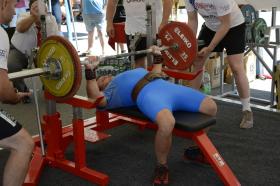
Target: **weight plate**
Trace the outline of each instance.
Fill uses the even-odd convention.
[[[76,50],[70,42],[62,37],[58,36],[49,36],[44,42],[40,48],[38,52],[37,59],[36,63],[38,68],[44,68],[45,64],[54,59],[59,62],[62,70],[60,79],[50,79],[43,75],[40,76],[40,77],[45,89],[52,95],[53,95],[55,100],[62,101],[70,98],[74,96],[78,90],[80,86],[81,82],[81,66],[80,62],[79,57]]]
[[[255,9],[252,5],[248,4],[244,5],[240,5],[242,6],[240,8],[243,15],[245,19],[246,24],[253,24],[257,18],[257,13]]]
[[[252,29],[253,39],[254,37],[254,42],[257,44],[264,44],[268,41],[269,37],[268,39],[269,36],[267,36],[267,32],[268,28],[266,23],[264,19],[260,18],[257,18],[253,25]]]
[[[162,53],[164,60],[165,64],[168,68],[180,70],[185,70],[191,66],[197,54],[197,43],[196,38],[193,32],[189,26],[185,23],[179,22],[175,22],[175,21],[165,25],[160,31],[159,33],[159,37],[163,46],[170,46],[175,45],[179,46],[175,49],[171,48],[167,50],[162,51]]]

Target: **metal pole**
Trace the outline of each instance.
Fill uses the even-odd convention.
[[[272,27],[276,26],[276,19],[277,7],[272,7],[272,14],[271,25]]]
[[[67,31],[68,35],[68,38],[71,42],[73,39],[71,24],[71,18],[68,16],[72,16],[70,14],[69,2],[70,1],[66,0],[64,2],[66,14]]]
[[[52,14],[52,7],[51,0],[48,0],[48,12]]]
[[[40,113],[38,101],[37,91],[35,79],[34,77],[31,78],[32,80],[33,94],[35,102],[36,118],[37,124],[39,135],[42,156],[45,156],[45,152],[44,141],[42,131],[40,120]]]
[[[221,96],[224,92],[224,72],[225,68],[224,59],[224,51],[220,52],[219,51],[220,61],[220,94]]]
[[[271,87],[271,93],[270,106],[273,107],[275,98],[275,76],[273,72],[271,74],[272,78]],[[274,50],[273,63],[273,70],[277,68],[277,60],[278,54],[277,56],[278,50],[277,52],[278,48],[276,45],[273,49]]]
[[[70,15],[70,17],[72,22],[73,28],[75,39],[76,46],[76,50],[79,51],[77,39],[77,33],[75,27],[75,23],[73,11],[72,7],[69,1],[70,0],[67,0],[69,5],[70,5],[69,8],[71,17]]]
[[[146,5],[146,16],[147,14],[146,23],[146,47],[148,48],[153,44],[152,31],[152,7],[148,2]],[[147,64],[148,66],[152,66],[153,60],[152,55],[148,54],[147,57],[147,62],[148,60]]]

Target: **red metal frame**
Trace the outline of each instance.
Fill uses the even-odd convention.
[[[43,115],[44,124],[43,122],[44,140],[46,145],[46,155],[42,156],[40,148],[40,144],[38,141],[38,136],[34,137],[36,147],[35,147],[29,169],[25,180],[24,185],[37,185],[42,171],[46,165],[64,170],[73,174],[81,177],[93,183],[104,186],[109,184],[109,176],[107,175],[89,168],[86,165],[86,161],[85,140],[93,142],[99,141],[105,139],[110,136],[102,132],[94,131],[89,129],[85,130],[85,124],[84,120],[80,119],[72,119],[73,124],[67,127],[62,127],[62,123],[60,119],[60,115],[57,111],[54,115]],[[93,103],[84,98],[80,97],[74,97],[64,102],[73,106],[84,108],[95,108],[97,102]],[[74,145],[74,161],[67,160],[64,154],[67,147],[72,141]],[[45,95],[46,99],[53,99],[47,92]]]

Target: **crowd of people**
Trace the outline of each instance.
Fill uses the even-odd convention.
[[[169,184],[168,155],[172,140],[172,133],[175,123],[172,111],[177,110],[182,110],[194,112],[200,112],[208,115],[215,116],[217,109],[214,100],[195,89],[201,88],[202,74],[191,82],[191,88],[171,83],[162,79],[153,80],[139,92],[136,101],[131,98],[132,91],[139,81],[149,75],[148,71],[144,69],[147,59],[145,54],[135,56],[135,69],[124,72],[114,77],[107,76],[96,78],[96,65],[87,65],[85,70],[86,86],[88,97],[93,99],[104,94],[103,100],[99,104],[98,108],[104,109],[128,106],[136,106],[153,121],[158,124],[159,128],[155,136],[155,154],[157,159],[153,181],[154,185],[160,184],[165,185]],[[195,34],[198,30],[198,13],[205,19],[197,39],[204,40],[205,44],[198,49],[198,55],[194,63],[194,72],[203,69],[206,61],[211,52],[221,52],[226,50],[230,66],[233,72],[241,102],[243,115],[239,128],[253,128],[253,116],[250,104],[250,97],[249,86],[242,61],[245,48],[245,27],[243,15],[234,0],[185,0],[188,17],[186,21]],[[32,48],[41,46],[39,0],[19,0],[0,0],[0,23],[15,27],[15,31],[10,40],[4,30],[0,28],[1,41],[0,48],[0,102],[14,104],[22,101],[26,103],[30,102],[30,92],[23,80],[14,81],[12,86],[9,82],[8,73],[22,70],[28,66],[28,58]],[[115,38],[114,22],[124,22],[127,46],[121,44],[121,50],[130,49],[131,38],[140,36],[134,50],[142,50],[147,48],[146,37],[146,2],[156,6],[156,27],[158,31],[168,23],[172,10],[172,0],[153,0],[133,1],[111,0],[80,0],[80,10],[88,35],[88,45],[86,53],[90,56],[93,52],[94,32],[96,27],[101,47],[102,55],[105,55],[104,29],[110,37]],[[21,185],[25,177],[33,146],[33,142],[31,137],[18,121],[4,111],[0,109],[0,121],[1,125],[0,140],[0,147],[11,149],[10,157],[6,164],[3,180],[3,185]],[[52,14],[47,16],[46,23],[47,35],[61,35],[61,24],[62,20],[61,1],[57,0],[51,0]],[[160,73],[162,66],[162,58],[158,47],[152,45],[154,61],[152,73]],[[203,153],[194,145],[185,149],[184,156],[192,160],[203,157]],[[160,99],[152,96],[162,94]],[[178,101],[174,98],[178,98],[185,101]]]

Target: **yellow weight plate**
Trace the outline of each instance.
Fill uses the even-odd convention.
[[[49,79],[43,76],[45,75],[40,76],[42,82],[45,88],[50,94],[54,96],[56,100],[60,100],[61,101],[73,96],[77,91],[80,85],[81,79],[81,67],[78,55],[75,49],[70,42],[62,37],[58,36],[52,36],[47,38],[40,48],[38,52],[37,59],[37,68],[43,68],[50,58],[54,59],[59,62],[62,69],[61,78],[59,79]]]

